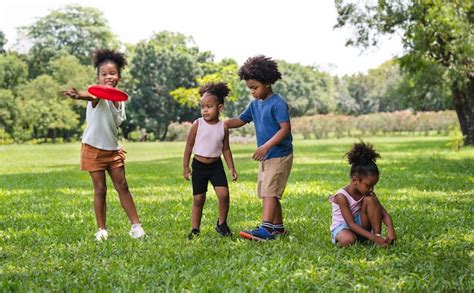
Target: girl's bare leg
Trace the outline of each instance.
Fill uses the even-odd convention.
[[[105,171],[95,171],[93,172],[89,172],[93,183],[94,191],[94,209],[98,228],[102,229],[106,229],[106,193],[107,191],[105,177]]]
[[[132,196],[129,190],[125,175],[125,170],[123,166],[119,168],[115,168],[108,171],[113,183],[115,188],[118,192],[120,201],[122,206],[130,220],[131,224],[136,224],[140,223],[135,204]]]
[[[375,196],[368,196],[364,198],[361,211],[361,219],[362,225],[366,230],[371,231],[375,234],[381,234],[382,226],[382,216],[383,218],[382,207]]]
[[[192,214],[191,218],[192,222],[192,229],[200,229],[203,208],[206,200],[206,194],[205,193],[203,194],[194,195],[193,197]]]
[[[225,223],[227,219],[229,208],[230,199],[229,195],[229,191],[227,187],[219,186],[214,188],[217,195],[218,199],[219,216],[218,223],[219,225]]]

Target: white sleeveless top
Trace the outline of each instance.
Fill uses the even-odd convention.
[[[119,102],[119,108],[115,107],[112,101],[100,99],[95,108],[92,106],[92,102],[87,102],[86,119],[87,126],[82,137],[82,142],[97,148],[104,150],[119,150],[118,137],[118,128],[126,118],[124,102]]]
[[[362,205],[362,201],[365,197],[363,196],[357,201],[351,196],[349,194],[345,189],[342,188],[337,191],[336,195],[341,194],[345,196],[348,201],[352,216],[358,214],[360,210]],[[331,230],[332,230],[342,223],[345,223],[344,219],[341,212],[339,205],[334,202],[334,199],[335,195],[333,195],[328,198],[332,205],[332,223],[330,229]]]
[[[224,123],[221,121],[219,121],[215,124],[210,124],[206,122],[202,117],[197,120],[198,125],[198,129],[196,134],[195,141],[193,149],[193,153],[200,156],[207,157],[219,157],[222,153],[223,144],[224,136]]]

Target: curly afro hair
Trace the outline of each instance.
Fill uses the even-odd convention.
[[[258,55],[247,59],[243,66],[239,70],[238,75],[239,73],[240,80],[256,80],[264,84],[274,84],[277,80],[281,79],[281,74],[278,70],[278,66],[276,62],[269,57],[262,55]]]
[[[110,62],[114,63],[117,67],[118,72],[120,77],[121,70],[126,66],[127,62],[125,56],[123,53],[117,52],[113,50],[107,49],[99,49],[94,52],[93,57],[93,65],[97,70],[97,74],[100,66],[108,62]]]
[[[348,158],[349,163],[351,165],[350,177],[356,176],[363,177],[370,175],[379,175],[379,171],[375,162],[381,156],[373,149],[373,145],[368,143],[367,144],[361,141],[362,142],[354,144],[352,148],[346,155]]]
[[[218,101],[218,104],[224,104],[224,98],[229,95],[230,90],[227,85],[228,84],[224,83],[220,82],[221,83],[209,83],[205,85],[200,88],[199,92],[201,96],[205,94],[205,93],[209,93],[216,96]]]

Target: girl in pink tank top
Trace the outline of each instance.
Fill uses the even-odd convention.
[[[213,186],[218,198],[219,217],[216,223],[215,229],[221,236],[230,236],[231,232],[227,224],[227,218],[229,207],[229,195],[228,184],[221,159],[221,154],[223,154],[233,180],[237,180],[237,173],[234,167],[234,164],[229,144],[229,133],[227,128],[222,121],[219,120],[219,114],[223,111],[224,103],[224,99],[230,91],[225,83],[211,83],[204,86],[200,89],[201,99],[201,117],[194,122],[189,132],[183,158],[183,177],[187,180],[192,180],[193,194],[192,221],[192,229],[188,237],[190,240],[199,235],[202,213],[206,197],[208,182],[210,181]],[[193,152],[194,156],[192,163],[192,171],[189,166],[190,158]]]
[[[346,154],[351,165],[350,175],[351,179],[350,183],[335,194],[329,197],[332,207],[331,240],[341,246],[349,246],[353,244],[358,240],[370,240],[380,246],[386,246],[391,244],[396,240],[396,236],[391,217],[382,205],[378,200],[373,190],[379,179],[379,171],[374,161],[381,156],[374,150],[372,145],[361,142],[354,145],[350,151]],[[382,222],[387,226],[387,234],[385,238],[381,237],[382,226]]]

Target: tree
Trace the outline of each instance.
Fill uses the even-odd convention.
[[[249,93],[244,84],[239,79],[238,74],[238,65],[233,59],[225,59],[218,63],[212,63],[208,70],[211,72],[201,77],[196,77],[196,82],[197,86],[192,88],[187,88],[181,87],[170,92],[171,96],[182,105],[185,105],[189,107],[197,107],[200,100],[199,90],[200,86],[213,82],[215,83],[220,82],[225,82],[231,91],[225,102],[224,112],[229,118],[237,115],[244,110],[250,100],[248,99]]]
[[[4,54],[5,53],[5,49],[4,46],[6,45],[7,41],[7,40],[3,32],[1,30],[0,33],[0,54]]]
[[[141,42],[136,47],[130,66],[130,74],[133,78],[132,97],[129,104],[129,119],[127,123],[128,127],[143,127],[152,132],[163,141],[166,137],[168,127],[171,122],[187,120],[192,116],[196,116],[197,109],[180,105],[169,93],[179,87],[190,88],[196,86],[195,76],[202,76],[204,70],[202,64],[209,62],[212,57],[208,52],[200,52],[191,38],[178,33],[162,32],[153,36],[150,40]]]
[[[12,53],[8,53],[6,54],[0,55],[0,88],[13,90],[17,86],[26,82],[28,75],[28,67],[26,63],[19,58],[16,54]]]
[[[299,64],[291,64],[284,61],[278,61],[278,65],[282,75],[282,80],[277,82],[274,87],[274,91],[282,95],[287,101],[290,108],[290,112],[293,117],[297,117],[305,115],[312,115],[316,114],[327,113],[335,109],[335,104],[333,98],[333,82],[330,75],[320,71],[313,67],[307,66],[303,66]]]
[[[70,88],[73,87],[84,90],[89,86],[95,83],[96,73],[93,67],[82,65],[78,59],[74,56],[67,54],[51,61],[47,69],[49,74],[60,87],[62,89]],[[86,111],[85,110],[87,104],[83,102],[72,103],[72,109],[79,117],[79,125],[84,124]],[[81,129],[79,128],[75,128],[65,133],[66,139],[73,135],[80,135]]]
[[[470,0],[445,1],[429,0],[384,0],[372,1],[363,6],[349,0],[335,0],[338,16],[337,27],[352,26],[356,32],[355,36],[348,41],[346,45],[355,45],[365,48],[377,44],[378,36],[382,34],[388,34],[401,33],[406,54],[399,59],[402,68],[409,72],[424,75],[435,69],[440,71],[437,81],[441,83],[446,83],[450,88],[454,107],[458,117],[466,145],[474,145],[474,24],[474,2]]]
[[[393,59],[385,62],[377,68],[369,70],[367,76],[369,86],[369,90],[367,99],[369,102],[370,108],[370,112],[389,112],[404,109],[403,97],[399,95],[398,91],[403,77],[398,64]]]
[[[46,16],[41,18],[31,25],[20,28],[20,31],[26,39],[25,42],[32,45],[29,52],[30,58],[30,76],[35,77],[46,72],[50,61],[57,58],[62,55],[68,53],[78,58],[83,65],[91,64],[91,57],[94,50],[101,48],[118,48],[118,42],[116,37],[111,31],[107,21],[103,16],[102,12],[95,8],[83,7],[76,5],[68,5],[63,8],[53,11]]]
[[[20,99],[18,103],[19,114],[18,121],[21,128],[25,131],[30,131],[32,138],[51,138],[55,142],[58,132],[62,130],[69,130],[75,128],[78,124],[78,116],[71,108],[72,100],[59,95],[60,85],[55,82],[51,76],[43,75],[22,86],[19,91]]]
[[[13,131],[15,123],[17,116],[17,109],[14,96],[11,90],[5,89],[0,89],[0,127],[4,129],[7,133],[13,136]]]
[[[359,106],[356,101],[351,95],[348,88],[348,80],[347,76],[340,78],[336,76],[334,78],[334,84],[335,88],[334,92],[335,112],[350,115],[354,115],[359,114]]]

